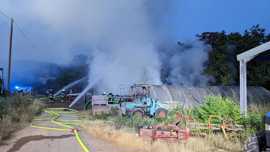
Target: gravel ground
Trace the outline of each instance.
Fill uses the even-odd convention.
[[[82,152],[82,149],[77,142],[72,132],[68,132],[54,131],[41,129],[33,128],[29,126],[19,131],[13,135],[10,140],[5,141],[5,143],[0,146],[0,152]],[[119,147],[107,142],[93,137],[88,134],[83,130],[80,130],[80,134],[82,138],[89,148],[91,152],[132,152],[132,150]],[[34,124],[39,125],[51,127],[56,127],[53,125],[48,121],[35,121]],[[73,118],[71,119],[76,119],[76,116],[72,116],[63,116],[63,118],[68,119]]]

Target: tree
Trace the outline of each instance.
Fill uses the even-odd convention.
[[[209,60],[205,70],[205,74],[212,76],[216,80],[211,82],[211,84],[218,85],[237,85],[239,82],[239,65],[237,60],[236,55],[255,47],[270,40],[270,35],[265,33],[265,29],[260,27],[261,26],[257,25],[247,30],[243,34],[237,33],[228,33],[228,35],[225,31],[219,32],[205,32],[199,35],[198,34],[198,38],[206,44],[211,46],[212,50],[209,53]],[[269,86],[270,78],[270,60],[261,60],[260,57],[263,56],[269,56],[269,53],[261,55],[254,60],[249,63],[248,68],[248,85],[254,85]]]
[[[35,91],[36,90],[40,93],[45,93],[47,89],[51,89],[58,90],[70,83],[84,77],[88,75],[89,68],[88,61],[88,57],[84,55],[76,55],[78,56],[74,56],[74,57],[70,64],[69,64],[65,66],[59,66],[59,71],[56,76],[52,76],[53,78],[47,80],[46,83],[35,87]]]

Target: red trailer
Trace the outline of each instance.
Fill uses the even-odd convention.
[[[190,132],[188,128],[181,128],[175,125],[155,125],[157,126],[152,126],[144,127],[139,129],[139,136],[145,138],[151,139],[153,141],[159,140],[173,142],[183,141],[187,141],[188,140],[190,136]]]

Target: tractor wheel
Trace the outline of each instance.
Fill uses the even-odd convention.
[[[248,139],[245,144],[244,148],[244,152],[260,152],[258,137],[255,135],[253,136],[248,138]]]
[[[143,111],[137,110],[136,110],[132,112],[132,116],[135,117],[139,118],[143,118],[144,114]]]
[[[166,118],[167,116],[168,111],[166,109],[160,108],[156,111],[155,116],[157,118]]]

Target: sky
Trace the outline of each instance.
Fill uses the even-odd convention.
[[[157,14],[156,18],[162,18],[162,20],[158,19],[164,33],[170,37],[173,41],[184,40],[190,40],[194,39],[196,34],[208,31],[220,31],[224,30],[230,32],[242,32],[254,25],[259,24],[270,32],[270,17],[269,13],[270,7],[270,0],[192,0],[167,0],[168,5],[164,6],[164,9],[155,9],[156,4],[151,6],[149,10]],[[36,16],[32,9],[27,5],[31,6],[32,0],[1,0],[0,5],[0,9],[10,16],[13,16],[22,29],[27,34],[28,38],[25,38],[16,28],[15,48],[24,48],[30,50],[35,48],[40,49],[44,49],[44,45],[49,49],[54,50],[67,49],[64,45],[55,46],[54,42],[64,43],[66,37],[54,31],[54,33],[47,28],[48,25],[42,23],[35,19],[28,17],[31,16]],[[8,26],[6,18],[0,15],[0,30],[1,34],[0,39],[1,40],[0,44],[1,52],[7,49],[3,45],[7,44]],[[67,48],[84,49],[84,45],[77,44]],[[29,58],[42,58],[36,53],[31,53]],[[58,56],[50,59],[59,63]],[[67,54],[62,54],[63,58],[69,57]],[[23,50],[19,56],[24,55]],[[164,5],[164,1],[159,4]],[[154,1],[158,4],[159,1]],[[50,9],[46,10],[50,12]]]
[[[176,5],[172,8],[173,14],[170,18],[174,30],[176,39],[192,39],[196,34],[207,31],[220,31],[224,30],[230,32],[242,32],[247,29],[254,25],[259,24],[270,32],[270,15],[268,15],[270,8],[270,0],[177,0]]]

